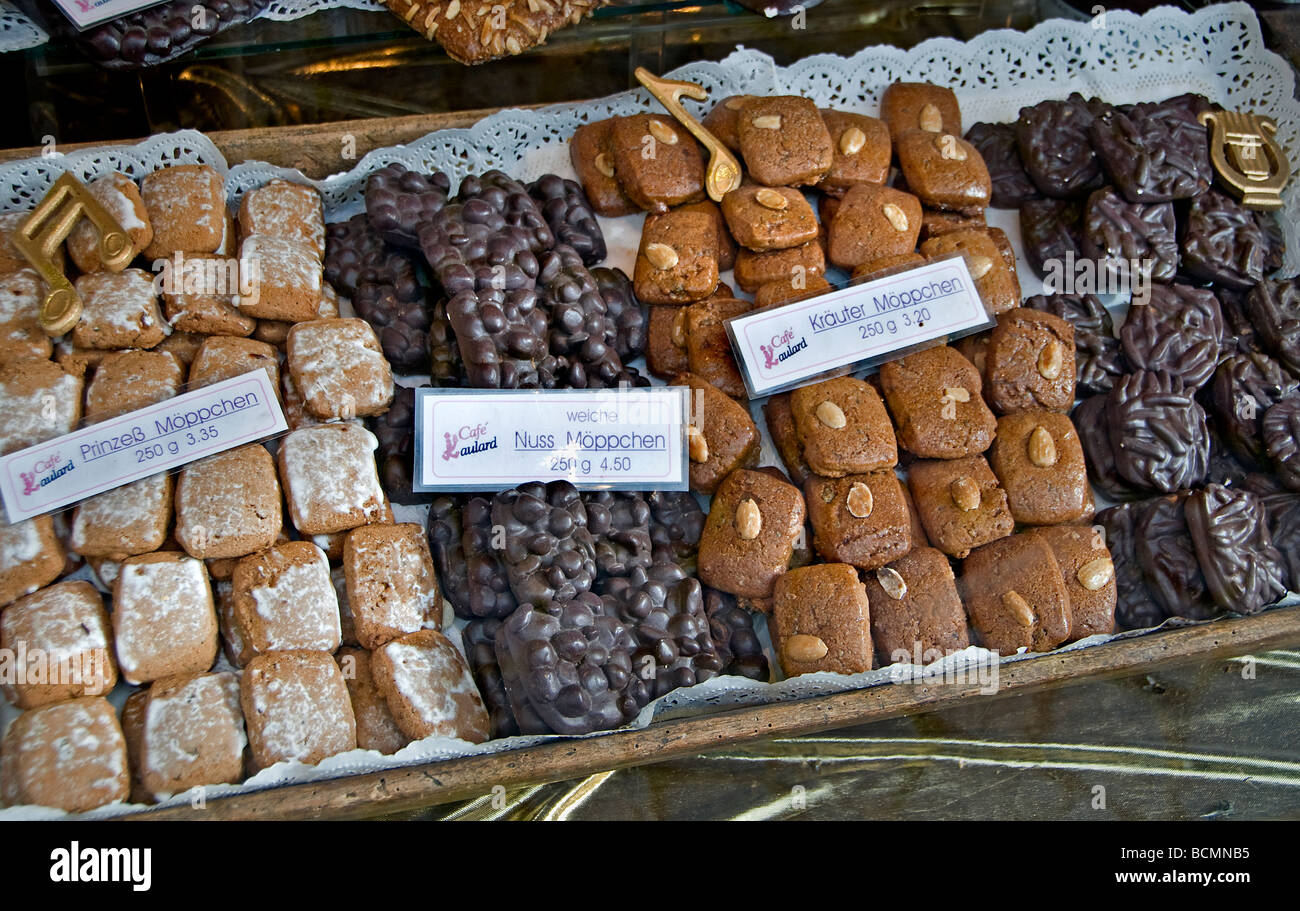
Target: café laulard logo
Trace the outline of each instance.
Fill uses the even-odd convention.
[[[67,459],[58,451],[48,455],[42,455],[30,465],[30,470],[17,472],[21,483],[20,496],[31,497],[74,470],[77,466],[71,459]]]
[[[445,446],[441,456],[443,460],[447,461],[496,449],[498,441],[497,436],[487,437],[488,426],[485,422],[475,425],[465,425],[454,432],[444,432]]]
[[[764,358],[764,368],[769,370],[777,367],[782,363],[807,348],[807,339],[802,337],[795,341],[795,330],[791,327],[787,327],[784,331],[773,335],[768,344],[760,344],[759,348]]]

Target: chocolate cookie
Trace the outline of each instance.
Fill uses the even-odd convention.
[[[557,243],[569,245],[579,253],[584,264],[589,266],[602,262],[606,257],[606,246],[602,231],[590,204],[580,184],[553,174],[548,174],[527,185],[528,192],[538,204]]]
[[[1261,428],[1263,442],[1269,456],[1273,461],[1277,478],[1290,490],[1300,490],[1300,442],[1297,438],[1300,433],[1300,396],[1292,395],[1268,409],[1263,416]]]
[[[617,352],[608,343],[609,337],[617,335],[617,329],[611,324],[604,301],[593,278],[575,249],[563,243],[539,257],[538,285],[550,315],[549,350],[565,368],[558,368],[560,384],[575,388],[607,388],[615,385],[623,366]]]
[[[1162,282],[1171,281],[1178,270],[1179,258],[1175,213],[1172,203],[1130,203],[1111,187],[1096,190],[1088,199],[1083,218],[1083,253],[1098,262],[1098,270],[1118,276],[1131,275],[1136,267],[1148,272],[1152,280]]]
[[[1094,153],[1089,134],[1093,122],[1098,113],[1104,113],[1108,107],[1095,99],[1087,100],[1077,93],[1073,93],[1064,101],[1043,101],[1032,107],[1022,108],[1015,128],[1022,162],[1032,181],[1043,194],[1055,198],[1065,198],[1084,195],[1102,185],[1104,179],[1099,161]]]
[[[1280,281],[1266,280],[1261,282],[1251,291],[1246,300],[1246,309],[1256,328],[1260,340],[1267,350],[1290,372],[1300,374],[1300,278]]]
[[[1020,157],[1015,123],[976,123],[967,133],[965,138],[981,155],[988,169],[992,184],[991,207],[1015,209],[1028,200],[1040,197],[1038,189],[1027,173]]]
[[[671,555],[679,560],[687,560],[694,557],[705,522],[705,515],[694,495],[688,491],[652,491],[645,496],[652,515],[650,531],[655,557],[654,562],[665,562],[664,555]]]
[[[1076,407],[1071,416],[1079,435],[1088,469],[1088,473],[1093,485],[1114,499],[1130,499],[1136,492],[1118,475],[1107,424],[1106,409],[1107,395],[1099,394],[1083,399]]]
[[[1271,358],[1262,353],[1239,353],[1230,355],[1220,363],[1207,389],[1205,400],[1219,432],[1234,454],[1249,468],[1257,468],[1267,463],[1266,446],[1261,434],[1261,424],[1264,414],[1278,403],[1292,396],[1300,386],[1296,379]]]
[[[1215,602],[1222,608],[1244,614],[1252,614],[1282,598],[1286,594],[1285,567],[1282,556],[1272,542],[1263,505],[1253,493],[1212,484],[1189,496],[1186,511],[1192,541],[1210,592]]]
[[[324,263],[324,278],[338,291],[350,298],[355,296],[359,287],[366,284],[374,284],[392,286],[397,299],[403,301],[415,301],[423,298],[413,261],[409,254],[390,248],[372,227],[366,215],[359,214],[346,221],[328,225],[326,229],[326,245]]]
[[[1120,338],[1127,361],[1136,369],[1163,371],[1178,377],[1186,389],[1195,390],[1207,383],[1215,369],[1224,336],[1224,321],[1217,298],[1211,291],[1180,284],[1152,286],[1148,304],[1131,306],[1120,332]]]
[[[413,492],[413,444],[415,413],[415,389],[398,386],[387,413],[366,419],[367,424],[378,441],[376,456],[381,483],[389,499],[394,503],[405,504],[430,502],[432,494]]]
[[[650,531],[651,509],[641,495],[633,492],[596,491],[582,494],[582,498],[587,515],[587,528],[594,539],[596,564],[601,575],[626,577],[636,569],[645,569],[651,565],[652,544]]]
[[[1064,269],[1066,263],[1083,259],[1083,205],[1081,200],[1029,199],[1020,205],[1020,219],[1022,238],[1027,259],[1041,276]]]
[[[404,248],[419,249],[418,234],[421,226],[433,218],[446,205],[450,190],[450,180],[443,172],[437,172],[428,176],[410,170],[396,161],[376,171],[367,178],[365,194],[366,216],[371,226],[384,241]]]
[[[753,614],[737,606],[735,597],[706,587],[704,593],[705,610],[708,617],[714,648],[722,664],[719,674],[740,676],[763,682],[770,680],[769,664],[755,629]]]
[[[1206,619],[1220,612],[1211,599],[1191,538],[1186,517],[1187,494],[1174,494],[1150,501],[1135,525],[1133,541],[1136,559],[1150,594],[1166,615],[1196,620]]]
[[[1209,438],[1203,409],[1177,378],[1160,372],[1139,371],[1117,382],[1108,395],[1106,413],[1117,472],[1124,481],[1139,489],[1168,493],[1196,486],[1202,482],[1208,469]]]
[[[1143,629],[1159,625],[1165,618],[1165,613],[1152,597],[1143,580],[1140,566],[1136,558],[1135,545],[1135,530],[1147,507],[1147,503],[1126,503],[1100,511],[1095,522],[1104,530],[1107,546],[1112,556],[1117,588],[1116,622],[1123,629]]]
[[[468,663],[476,685],[488,711],[492,738],[498,738],[518,735],[520,730],[509,701],[504,679],[497,659],[495,643],[503,622],[498,619],[472,620],[462,629],[462,639]]]
[[[492,503],[491,520],[504,534],[503,560],[512,590],[520,603],[543,607],[552,603],[570,600],[591,589],[596,575],[595,542],[587,527],[587,514],[577,489],[567,481],[553,481],[549,483],[531,482],[495,496]]]
[[[372,327],[385,357],[393,369],[410,373],[419,373],[430,366],[430,348],[429,333],[432,321],[421,290],[415,300],[402,300],[397,286],[377,283],[366,283],[357,288],[352,300],[355,313]]]
[[[466,566],[466,586],[469,615],[478,618],[491,617],[504,618],[514,611],[518,603],[511,589],[502,551],[495,549],[491,499],[482,497],[471,497],[465,503],[460,515],[462,527],[462,551]],[[449,550],[449,557],[455,555]]]
[[[591,269],[590,273],[605,304],[606,320],[606,343],[616,351],[622,361],[626,363],[644,354],[646,350],[648,334],[648,321],[645,313],[635,296],[630,278],[619,268],[598,267]]]
[[[431,500],[428,521],[428,541],[441,592],[451,604],[457,616],[468,619],[474,618],[469,589],[468,567],[463,546],[462,510],[464,498],[456,495],[438,495]]]
[[[1112,387],[1117,378],[1130,372],[1130,368],[1125,360],[1119,340],[1115,335],[1111,316],[1097,296],[1089,294],[1049,294],[1030,297],[1023,302],[1024,307],[1051,313],[1069,322],[1074,328],[1076,383],[1079,393],[1104,393]]]
[[[1110,178],[1130,203],[1166,202],[1194,197],[1208,189],[1213,178],[1209,157],[1207,130],[1195,117],[1176,105],[1167,107],[1160,104],[1138,104],[1126,111],[1113,110],[1094,120],[1089,131],[1093,148]]]
[[[1193,199],[1188,209],[1181,244],[1183,267],[1191,276],[1230,288],[1244,290],[1252,288],[1281,265],[1284,246],[1276,232],[1267,230],[1272,215],[1247,209],[1225,194],[1212,189]]]

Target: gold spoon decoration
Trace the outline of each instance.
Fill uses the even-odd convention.
[[[719,202],[725,194],[740,187],[742,171],[739,161],[723,143],[688,112],[680,102],[682,95],[703,103],[708,97],[707,91],[698,84],[682,81],[671,80],[656,76],[643,67],[636,67],[635,77],[663,106],[683,126],[709,151],[710,157],[705,176],[705,188],[709,198]]]

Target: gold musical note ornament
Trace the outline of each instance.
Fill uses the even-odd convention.
[[[132,241],[113,217],[79,180],[66,172],[58,178],[42,200],[14,233],[13,244],[39,273],[49,290],[40,308],[39,320],[43,330],[50,336],[59,336],[71,330],[80,319],[83,305],[73,286],[55,262],[56,252],[84,214],[98,231],[100,260],[107,270],[119,273],[132,259]]]
[[[727,147],[710,131],[686,111],[679,99],[684,95],[697,101],[705,101],[708,97],[706,90],[698,84],[661,78],[651,73],[643,67],[635,69],[635,77],[664,107],[679,122],[709,151],[710,157],[705,176],[705,188],[709,197],[715,201],[720,201],[724,195],[740,186],[742,174],[740,163]]]
[[[1285,150],[1275,139],[1278,124],[1270,118],[1252,113],[1213,110],[1201,113],[1198,120],[1210,129],[1210,156],[1218,179],[1245,207],[1257,209],[1279,209],[1283,205],[1281,194],[1291,176],[1291,166]]]

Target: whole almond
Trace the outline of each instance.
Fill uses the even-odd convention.
[[[932,103],[926,103],[922,108],[919,115],[919,123],[920,129],[929,132],[940,132],[943,126],[942,115],[937,106]]]
[[[822,424],[831,429],[841,429],[846,426],[846,418],[841,408],[833,402],[827,400],[820,403],[815,410],[815,415]]]
[[[615,176],[615,171],[606,153],[603,152],[596,155],[594,160],[594,164],[597,170],[605,176],[611,178]]]
[[[1049,380],[1055,380],[1060,376],[1064,361],[1064,347],[1060,341],[1052,339],[1047,344],[1040,352],[1037,362],[1037,370],[1042,377]]]
[[[669,245],[662,243],[650,243],[645,250],[645,255],[647,259],[655,269],[662,270],[670,269],[676,266],[679,260],[677,252]]]
[[[649,132],[655,139],[669,145],[675,145],[678,141],[677,133],[667,124],[660,120],[651,120],[649,123]]]
[[[770,130],[780,130],[782,123],[782,119],[780,115],[774,114],[756,116],[752,121],[752,126],[759,129]]]
[[[884,567],[876,571],[877,581],[888,596],[894,600],[902,600],[906,595],[908,590],[904,579],[894,568]]]
[[[514,55],[521,54],[523,49],[521,44],[515,36],[509,34],[505,41],[505,47],[508,53]]]
[[[677,311],[673,319],[671,340],[674,346],[680,348],[685,348],[687,343],[685,327],[686,327],[686,307],[681,307]]]
[[[745,105],[751,96],[733,96],[726,99],[724,103],[724,107],[729,110],[738,111]]]
[[[983,256],[974,256],[969,259],[968,267],[972,277],[977,280],[983,277],[989,273],[993,267],[993,262],[989,257]]]
[[[1077,573],[1077,578],[1081,586],[1087,591],[1096,591],[1108,584],[1114,575],[1114,568],[1113,563],[1109,556],[1101,556],[1081,566]]]
[[[444,14],[446,19],[449,20],[454,19],[459,12],[460,12],[461,4],[460,0],[451,0],[446,9]]]
[[[756,539],[762,529],[762,515],[756,502],[751,498],[746,498],[738,504],[734,519],[736,530],[742,540],[751,540]]]
[[[840,152],[846,156],[856,155],[866,144],[866,135],[862,130],[856,127],[851,127],[842,133],[839,143]]]
[[[979,486],[975,480],[968,476],[962,476],[953,480],[950,485],[950,491],[954,504],[963,511],[973,510],[979,507],[981,500],[981,494]]]
[[[804,634],[797,634],[788,638],[785,643],[785,653],[790,659],[800,662],[813,662],[824,658],[828,653],[828,648],[826,644],[820,637]]]
[[[970,402],[971,398],[970,391],[963,387],[945,387],[944,392],[944,397],[955,402],[966,403]]]
[[[859,481],[852,485],[847,495],[847,508],[852,515],[858,518],[868,518],[872,512],[874,507],[874,497],[870,488],[864,483]]]
[[[1052,467],[1057,461],[1057,450],[1052,435],[1044,426],[1039,425],[1034,428],[1029,437],[1027,446],[1028,458],[1033,465],[1042,468]]]
[[[705,436],[700,429],[692,425],[688,425],[687,431],[688,439],[688,451],[690,460],[697,463],[706,463],[709,458],[709,450]]]
[[[1035,621],[1035,616],[1028,602],[1017,592],[1013,590],[1005,593],[1001,599],[1004,606],[1019,625],[1031,629]]]
[[[882,212],[896,231],[903,232],[908,230],[909,222],[907,215],[899,206],[893,203],[887,203],[882,208]]]
[[[786,196],[776,190],[769,188],[762,188],[755,192],[755,200],[762,206],[768,209],[780,211],[787,208],[789,201]]]
[[[944,160],[964,161],[967,157],[967,153],[955,137],[949,134],[943,134],[936,138],[936,144],[940,152],[941,156]]]

